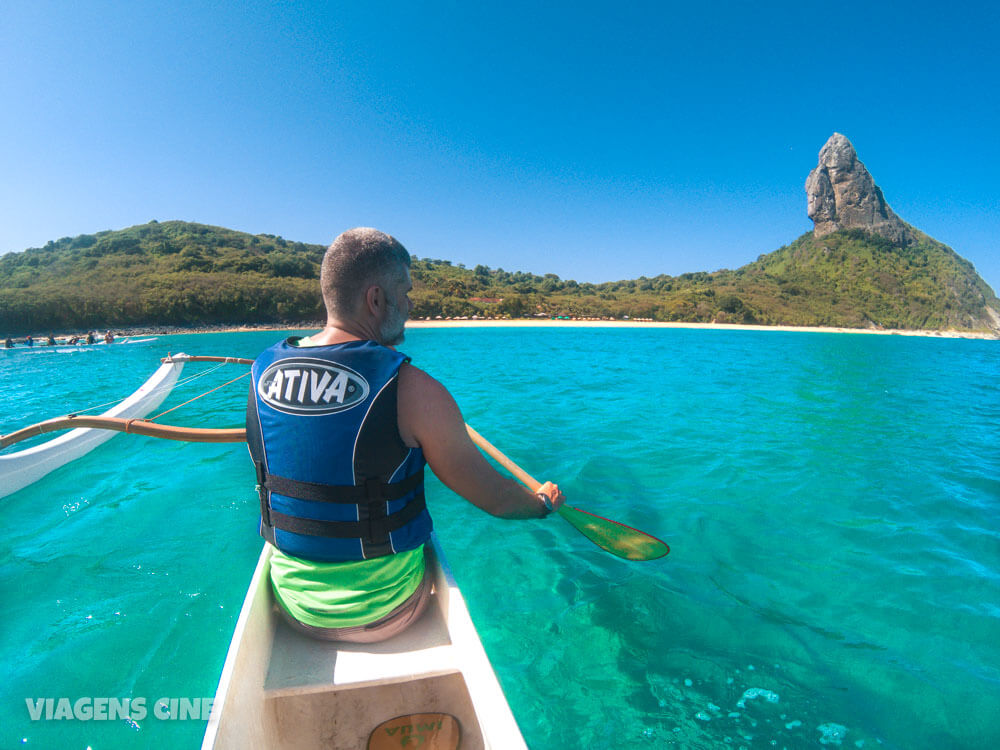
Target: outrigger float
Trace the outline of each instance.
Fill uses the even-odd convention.
[[[87,419],[127,421],[143,417],[160,405],[172,389],[189,357],[180,354],[166,360],[134,393],[97,417],[65,417],[60,419],[77,421],[53,429],[73,428],[70,432],[43,443],[15,453],[0,456],[0,497],[11,494],[36,481],[57,468],[84,455],[112,437],[112,433],[104,430],[88,428]],[[48,423],[41,423],[2,437],[0,448],[31,437],[51,431],[43,427]]]
[[[180,353],[161,359],[161,365],[137,391],[100,415],[71,414],[37,423],[0,437],[0,450],[22,441],[50,432],[70,430],[67,434],[22,451],[0,456],[0,497],[10,494],[36,481],[57,468],[84,455],[109,439],[115,431],[189,442],[245,442],[245,429],[191,428],[157,423],[143,418],[163,402],[176,383],[185,363],[200,362],[251,364],[252,360],[227,357],[193,356]]]

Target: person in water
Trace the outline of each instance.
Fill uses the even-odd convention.
[[[56,345],[56,341],[53,335],[53,334],[50,333],[47,338],[47,342],[46,340],[47,345],[51,346],[55,346]]]
[[[25,341],[25,345],[29,347],[33,347],[34,343],[33,337],[31,335],[27,335]]]
[[[304,338],[292,337],[269,348],[254,361],[247,413],[247,439],[257,475],[261,511],[260,534],[276,548],[271,561],[271,582],[281,614],[295,629],[326,640],[373,642],[392,637],[418,619],[430,598],[431,580],[425,569],[424,548],[433,527],[422,487],[425,463],[451,489],[488,514],[505,519],[544,518],[564,502],[557,485],[547,481],[536,494],[493,469],[469,438],[460,409],[447,389],[393,347],[403,342],[405,324],[411,309],[410,254],[395,238],[373,229],[359,228],[342,233],[327,250],[321,267],[321,287],[328,318],[324,329]]]
[[[4,345],[5,348],[13,348],[14,344],[11,338],[7,337],[5,340]]]
[[[85,340],[88,345],[94,344],[95,343],[95,339],[93,331],[88,331],[87,335]]]
[[[105,344],[110,344],[114,342],[114,336],[110,330],[107,330],[104,339]]]

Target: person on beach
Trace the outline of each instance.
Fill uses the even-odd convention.
[[[395,238],[373,229],[359,228],[342,233],[327,250],[321,267],[321,287],[327,314],[326,327],[306,338],[292,337],[269,348],[254,361],[247,413],[247,440],[256,470],[261,511],[260,534],[276,548],[271,561],[271,581],[280,613],[293,628],[325,640],[375,642],[394,636],[418,619],[429,601],[431,582],[425,571],[423,548],[433,527],[424,499],[423,474],[425,462],[448,487],[485,512],[503,519],[544,518],[565,501],[556,484],[546,482],[536,495],[492,468],[468,436],[461,412],[448,390],[393,347],[403,342],[405,324],[411,308],[410,254]]]

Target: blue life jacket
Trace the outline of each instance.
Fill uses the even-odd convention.
[[[414,549],[429,539],[433,524],[425,505],[423,482],[424,457],[421,448],[407,448],[398,432],[397,389],[399,367],[410,358],[373,341],[354,341],[331,346],[297,348],[292,338],[268,348],[254,361],[247,413],[247,441],[256,469],[261,508],[260,534],[288,555],[319,561],[357,561]]]

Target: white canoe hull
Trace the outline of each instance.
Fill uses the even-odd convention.
[[[115,433],[107,430],[87,428],[76,428],[43,443],[18,452],[0,455],[0,497],[11,494],[40,479],[50,472],[71,461],[77,459],[111,438]],[[176,355],[172,361],[162,364],[144,384],[129,397],[100,416],[128,419],[144,417],[163,402],[176,382],[184,364],[184,355]]]
[[[203,750],[249,749],[273,750],[325,748],[332,750],[364,750],[374,730],[389,719],[416,714],[442,713],[455,717],[461,727],[461,750],[526,750],[525,744],[435,537],[428,545],[428,566],[434,577],[434,592],[427,610],[418,622],[397,637],[378,644],[327,643],[293,631],[277,614],[269,581],[270,545],[265,544],[241,612],[225,664],[202,746]],[[421,746],[417,736],[403,746]]]

